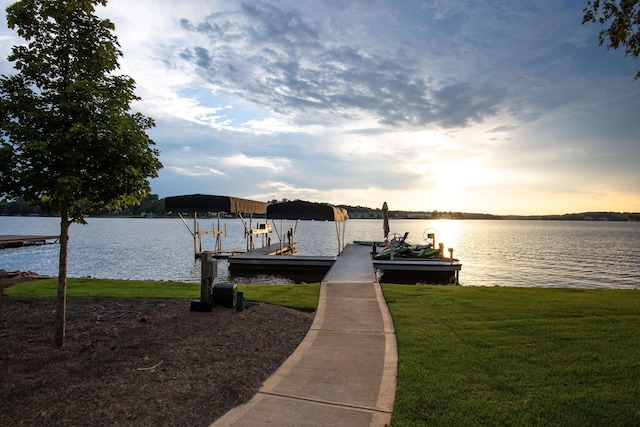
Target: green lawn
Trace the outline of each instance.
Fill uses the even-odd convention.
[[[640,425],[640,292],[627,290],[603,290],[445,287],[382,285],[396,327],[399,353],[399,376],[392,426],[587,426]]]
[[[314,284],[276,285],[239,285],[238,290],[243,292],[244,298],[250,301],[258,301],[292,308],[303,311],[311,312],[316,310],[319,298],[320,284]]]
[[[67,297],[107,297],[130,298],[200,298],[200,285],[192,283],[165,282],[127,280],[107,280],[87,278],[68,278],[67,283]],[[41,297],[55,297],[57,293],[57,278],[42,279],[15,285],[5,289],[4,294],[10,296]]]
[[[601,290],[381,285],[396,327],[399,356],[399,375],[392,426],[625,426],[640,425],[640,292],[629,290]],[[85,279],[69,279],[68,296],[101,296],[155,298],[199,298],[199,285],[169,282],[150,282]],[[319,284],[305,285],[239,285],[247,300],[283,305],[303,310],[314,310],[318,300]],[[17,285],[5,290],[6,295],[54,297],[56,293],[57,280],[51,279]]]
[[[195,283],[165,282],[129,280],[109,280],[85,278],[69,278],[67,282],[67,297],[106,297],[129,298],[162,298],[195,299],[200,298],[200,285]],[[317,306],[320,284],[306,284],[304,285],[238,285],[238,291],[242,291],[245,299],[249,301],[264,302],[293,308],[304,311],[314,311]],[[4,294],[10,296],[41,297],[55,297],[57,293],[57,278],[38,280],[15,285],[5,289]]]

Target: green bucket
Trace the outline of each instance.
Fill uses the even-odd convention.
[[[238,312],[242,312],[243,310],[244,301],[243,292],[238,291],[236,294],[236,311]]]

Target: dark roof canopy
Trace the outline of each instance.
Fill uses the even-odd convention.
[[[317,203],[302,201],[292,201],[273,204],[268,206],[266,215],[268,219],[312,220],[333,221],[342,222],[348,220],[348,214],[345,209],[336,207],[326,204]]]
[[[195,194],[190,195],[174,196],[165,198],[165,211],[190,212],[215,212],[234,213],[257,214],[265,214],[267,209],[268,203],[232,197],[211,195]]]

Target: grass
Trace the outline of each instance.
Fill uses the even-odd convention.
[[[87,278],[68,278],[67,283],[67,297],[107,297],[130,298],[200,298],[200,284],[191,283],[145,281],[129,280],[107,280]],[[39,297],[55,297],[57,293],[57,278],[50,278],[17,284],[5,289],[4,294],[10,296]]]
[[[238,290],[243,292],[244,298],[250,301],[255,301],[279,305],[296,309],[302,311],[311,312],[316,310],[319,297],[320,283],[314,284],[276,285],[239,285]]]
[[[67,282],[67,297],[106,297],[129,298],[164,298],[195,299],[200,298],[200,285],[196,283],[164,282],[128,280],[109,280],[85,278],[69,278]],[[264,302],[289,307],[303,311],[314,311],[317,306],[320,284],[306,284],[304,285],[238,285],[238,291],[242,291],[245,299],[249,301]],[[57,278],[51,278],[18,284],[5,289],[4,294],[10,296],[39,297],[55,297],[57,293]]]
[[[399,352],[399,376],[392,426],[479,426],[492,425],[531,426],[640,425],[640,419],[640,293],[636,291],[520,288],[485,288],[382,285],[396,328]]]
[[[397,333],[399,360],[398,382],[392,426],[479,426],[492,425],[515,426],[550,426],[640,425],[640,292],[628,290],[606,290],[457,287],[382,285]],[[199,298],[199,285],[168,282],[151,282],[81,279],[69,279],[67,295],[157,298]],[[318,300],[319,284],[305,285],[239,285],[246,299],[314,311]],[[53,279],[26,283],[7,288],[4,294],[43,297],[55,297],[57,282]]]

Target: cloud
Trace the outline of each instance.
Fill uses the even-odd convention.
[[[198,165],[194,165],[189,168],[180,167],[174,166],[170,166],[166,168],[180,175],[192,177],[217,176],[215,175],[226,175],[222,172],[213,168],[200,166]]]
[[[148,132],[159,148],[164,168],[152,183],[153,191],[161,196],[199,192],[269,200],[275,197],[378,206],[385,200],[398,209],[425,209],[527,213],[572,211],[601,202],[603,210],[631,209],[640,202],[637,194],[640,122],[635,117],[640,108],[640,85],[631,81],[638,65],[620,53],[597,47],[597,26],[581,26],[582,3],[535,0],[528,2],[453,0],[372,0],[297,2],[286,0],[191,0],[183,3],[172,0],[111,0],[98,13],[113,20],[123,52],[121,71],[137,81],[136,93],[143,99],[132,107],[155,119],[156,127]],[[20,41],[12,30],[0,27],[0,53],[8,54],[10,46]],[[0,61],[0,71],[11,69],[8,61]],[[14,0],[0,0],[4,8]]]
[[[249,120],[241,124],[241,128],[249,129],[258,134],[284,134],[302,130],[299,127],[273,117],[259,119],[261,120],[255,119]]]
[[[327,122],[361,120],[372,117],[385,127],[406,126],[419,128],[434,125],[447,128],[465,126],[482,121],[485,117],[495,115],[504,95],[500,90],[477,83],[452,81],[446,82],[431,81],[429,76],[397,46],[391,50],[378,52],[365,46],[349,44],[332,35],[326,22],[312,19],[291,7],[284,9],[271,3],[242,3],[237,10],[212,14],[197,22],[187,19],[179,20],[182,28],[197,35],[201,45],[183,47],[173,59],[172,66],[189,69],[195,65],[195,71],[212,87],[229,92],[275,114],[291,117],[300,122],[313,118]]]
[[[274,173],[283,173],[291,164],[291,159],[272,157],[251,157],[241,153],[221,159],[223,162],[232,167],[252,168],[267,169]]]

